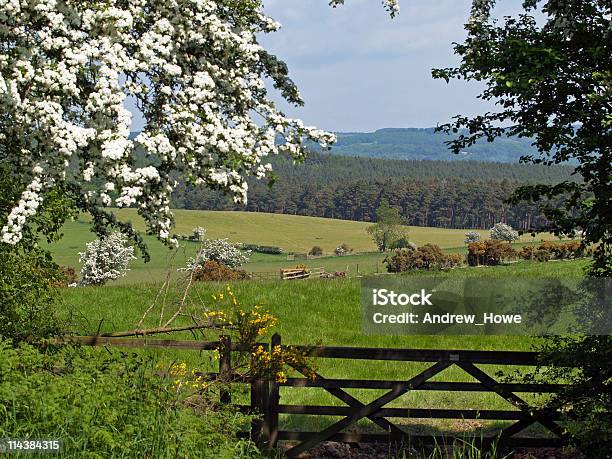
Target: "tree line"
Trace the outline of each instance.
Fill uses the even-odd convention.
[[[399,209],[408,225],[448,228],[475,228],[488,229],[497,222],[504,221],[518,229],[526,229],[543,225],[546,221],[538,205],[530,203],[511,205],[504,202],[519,186],[531,183],[551,183],[571,179],[572,168],[564,166],[551,167],[516,164],[483,163],[479,162],[409,161],[370,159],[313,154],[302,164],[296,165],[284,158],[274,158],[274,168],[279,178],[270,186],[263,182],[253,180],[249,181],[249,202],[245,205],[235,204],[222,193],[181,184],[173,195],[173,203],[177,208],[210,210],[239,210],[311,216],[361,221],[376,221],[376,211],[382,201],[387,200],[390,205]]]

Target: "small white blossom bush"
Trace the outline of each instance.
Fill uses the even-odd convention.
[[[496,240],[500,240],[510,242],[516,241],[520,238],[519,233],[510,226],[501,222],[496,224],[492,227],[490,231],[490,235],[491,239]]]
[[[466,233],[465,232],[465,236],[464,243],[468,244],[473,243],[479,242],[481,239],[481,237],[479,233],[475,231],[470,231]]]
[[[134,255],[134,248],[129,242],[126,236],[119,232],[115,232],[106,237],[100,238],[94,241],[87,243],[85,252],[79,253],[80,257],[80,261],[83,265],[81,272],[81,285],[103,285],[108,281],[124,277],[127,272],[129,263],[136,258]]]
[[[199,226],[193,229],[193,239],[196,241],[202,241],[204,237],[206,231],[203,227]]]
[[[249,256],[241,250],[239,245],[231,243],[226,239],[208,239],[202,242],[202,246],[196,257],[187,259],[187,267],[183,270],[189,271],[193,271],[201,267],[207,261],[214,261],[230,268],[235,269],[248,262]]]

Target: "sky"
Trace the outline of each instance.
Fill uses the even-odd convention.
[[[271,88],[272,98],[287,115],[300,118],[306,123],[333,132],[367,132],[386,127],[431,127],[450,121],[455,114],[474,115],[492,108],[490,104],[475,98],[482,88],[479,84],[459,81],[432,80],[431,69],[456,66],[460,60],[453,52],[453,42],[462,42],[466,34],[462,26],[468,19],[471,0],[400,0],[401,13],[392,20],[379,0],[347,0],[344,6],[331,8],[328,0],[263,0],[264,12],[283,25],[280,31],[259,36],[260,44],[288,64],[290,75],[300,90],[305,106],[296,108],[289,105]],[[493,14],[499,17],[519,12],[521,0],[504,0],[498,2]],[[141,130],[144,121],[132,101],[128,99],[128,107],[134,115],[132,130]]]
[[[260,43],[288,64],[291,76],[298,86],[306,105],[297,109],[282,103],[278,103],[288,115],[302,118],[306,123],[335,132],[371,131],[385,127],[431,127],[448,121],[456,114],[473,115],[492,107],[476,97],[482,87],[475,83],[455,82],[448,84],[442,80],[432,80],[431,68],[455,66],[460,60],[453,53],[452,42],[461,42],[465,37],[463,26],[469,15],[471,0],[400,0],[401,12],[395,19],[391,19],[378,0],[346,0],[346,5],[334,9],[328,6],[328,0],[264,0],[264,12],[284,25],[280,31],[260,37]],[[519,1],[505,0],[497,8],[496,15],[516,13]]]

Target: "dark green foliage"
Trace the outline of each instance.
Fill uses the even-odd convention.
[[[309,252],[308,254],[314,256],[319,256],[323,255],[323,249],[319,246],[313,246]]]
[[[380,203],[376,211],[376,224],[367,228],[367,231],[372,237],[380,252],[384,252],[392,248],[395,243],[400,239],[407,239],[407,228],[405,225],[405,220],[398,209],[390,206],[387,199],[383,199]]]
[[[511,206],[504,202],[519,186],[530,183],[554,183],[560,180],[571,180],[571,168],[563,166],[552,167],[515,164],[500,165],[470,161],[457,163],[441,161],[399,161],[335,156],[313,153],[298,167],[284,157],[273,158],[272,162],[278,178],[272,187],[254,180],[249,180],[249,200],[246,206],[236,205],[228,198],[219,193],[180,184],[173,195],[174,206],[180,208],[210,210],[240,210],[313,216],[363,221],[376,221],[376,211],[381,201],[385,199],[402,214],[409,225],[451,228],[475,228],[488,229],[499,221],[505,221],[519,230],[546,223],[537,205],[523,203]]]
[[[461,264],[462,257],[457,254],[445,255],[438,245],[432,244],[427,244],[417,248],[411,248],[395,250],[394,252],[385,258],[384,263],[386,263],[388,272],[397,273],[415,270],[443,270],[453,268]]]
[[[596,244],[592,274],[598,276],[612,275],[612,107],[609,100],[612,90],[612,29],[610,25],[610,0],[531,0],[523,3],[524,14],[497,22],[490,17],[493,0],[480,0],[473,3],[473,19],[465,26],[468,34],[464,43],[455,45],[455,51],[462,59],[458,68],[434,70],[433,74],[436,78],[475,80],[487,85],[479,97],[495,103],[499,110],[474,117],[457,116],[455,122],[441,127],[443,131],[460,134],[449,143],[451,150],[458,154],[481,138],[491,142],[499,138],[519,136],[532,139],[537,151],[524,155],[524,162],[550,165],[570,161],[577,165],[574,173],[583,180],[533,184],[517,188],[511,203],[548,201],[552,198],[560,198],[561,204],[547,206],[544,213],[547,218],[546,228],[558,234],[572,234],[578,229],[584,230],[584,241],[589,244]]]
[[[416,248],[415,244],[411,242],[407,236],[402,236],[396,240],[390,245],[390,249],[395,250],[395,249],[412,248]]]
[[[59,296],[53,284],[61,282],[63,277],[47,253],[37,249],[33,249],[26,252],[4,244],[0,244],[0,336],[14,341],[31,340],[53,336],[61,333],[61,324],[55,314],[56,305],[59,300]]]
[[[282,254],[284,250],[280,247],[272,246],[265,246],[253,244],[242,244],[241,247],[243,250],[247,250],[259,253],[272,254]]]
[[[495,0],[474,0],[472,19],[465,27],[468,33],[465,43],[455,44],[455,51],[461,58],[460,67],[433,71],[433,76],[447,80],[454,78],[478,81],[486,86],[478,98],[495,103],[498,110],[474,117],[457,116],[454,123],[441,127],[443,131],[460,134],[449,144],[453,153],[459,153],[480,139],[491,141],[504,137],[520,136],[533,139],[537,152],[523,157],[524,162],[549,165],[570,161],[577,165],[574,173],[582,179],[578,181],[560,180],[556,183],[540,183],[525,185],[516,190],[510,202],[515,205],[522,202],[547,203],[544,214],[547,219],[543,226],[559,235],[574,234],[576,230],[584,230],[584,245],[594,245],[594,259],[589,276],[606,277],[612,275],[612,73],[612,37],[610,0],[528,0],[523,2],[524,14],[495,21],[489,16]],[[612,447],[611,397],[612,365],[612,343],[609,335],[573,338],[548,338],[546,342],[548,353],[544,381],[555,381],[560,377],[573,383],[569,389],[554,396],[547,406],[561,410],[572,423],[571,433],[587,457],[608,457]],[[563,366],[580,364],[580,372],[571,372]],[[529,227],[540,229],[535,221]],[[543,260],[552,254],[541,253]],[[609,299],[606,312],[609,317]]]
[[[529,381],[541,381],[546,382],[560,380],[569,382],[568,386],[561,392],[552,396],[545,406],[561,412],[567,428],[580,450],[589,458],[607,458],[612,450],[612,418],[609,413],[612,406],[612,336],[584,336],[582,337],[549,337],[539,350],[544,353],[541,367],[525,379]]]
[[[190,403],[186,403],[187,394],[194,391],[177,391],[173,384],[173,378],[163,375],[165,368],[157,368],[152,358],[115,350],[100,348],[67,347],[45,352],[28,345],[12,347],[5,341],[0,340],[0,438],[53,438],[62,440],[64,450],[62,456],[68,458],[80,457],[97,458],[123,457],[140,458],[211,457],[253,457],[258,455],[250,442],[238,440],[235,435],[240,427],[246,427],[249,421],[247,417],[236,412],[215,411],[206,397],[190,397]]]

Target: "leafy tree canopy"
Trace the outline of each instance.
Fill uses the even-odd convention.
[[[546,213],[550,222],[549,229],[557,233],[571,234],[579,228],[584,230],[584,242],[598,244],[592,269],[592,275],[610,275],[612,271],[612,31],[610,25],[610,0],[528,0],[523,2],[524,12],[517,17],[506,17],[500,22],[490,16],[495,0],[474,0],[471,17],[465,27],[468,33],[465,42],[455,45],[455,52],[462,58],[459,67],[433,70],[433,76],[447,81],[454,78],[481,81],[487,86],[478,98],[496,102],[497,110],[473,117],[457,116],[454,122],[440,127],[443,131],[459,133],[458,137],[449,143],[453,152],[458,153],[482,138],[492,141],[500,137],[516,136],[533,138],[538,153],[521,158],[523,162],[555,164],[573,160],[579,163],[574,172],[582,177],[582,181],[565,181],[552,185],[533,185],[521,187],[513,196],[512,201],[530,200],[537,201],[555,196],[564,196],[564,206],[547,208]],[[541,13],[544,19],[536,18]]]

